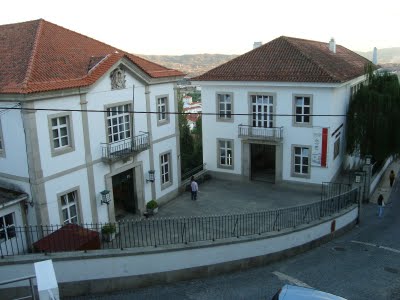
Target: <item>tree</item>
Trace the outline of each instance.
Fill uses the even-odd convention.
[[[202,137],[202,118],[200,115],[196,122],[196,125],[192,132],[194,137],[194,144],[193,161],[195,164],[195,166],[199,166],[203,164]]]
[[[186,117],[186,115],[183,110],[183,101],[179,100],[178,103],[178,110],[179,114],[178,117],[180,137],[180,142],[181,164],[181,172],[184,173],[195,167],[192,164],[192,157],[194,150],[194,143]]]
[[[389,156],[393,154],[400,153],[400,138],[398,131],[400,128],[400,87],[398,77],[392,74],[384,73],[373,73],[372,69],[370,66],[367,71],[368,84],[362,86],[356,94],[352,97],[347,115],[347,134],[346,138],[347,142],[347,153],[352,154],[359,151],[362,158],[366,155],[371,154],[376,161],[382,161]]]

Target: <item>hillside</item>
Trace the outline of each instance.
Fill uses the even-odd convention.
[[[190,78],[201,74],[236,57],[238,55],[212,54],[195,54],[193,55],[183,55],[179,56],[163,55],[139,55],[139,56],[167,67],[175,69],[182,71],[187,74]]]
[[[182,55],[178,56],[166,55],[138,55],[144,58],[170,68],[180,70],[192,77],[199,75],[238,56],[239,55],[211,54],[195,54],[193,55]],[[390,48],[378,49],[378,62],[381,66],[386,67],[395,71],[400,71],[400,47],[396,47],[394,48]],[[367,52],[356,52],[359,54],[371,60],[372,60],[372,51]]]
[[[395,48],[390,48],[378,49],[378,63],[381,64],[400,64],[400,47],[393,47]],[[372,51],[368,51],[370,52],[356,52],[359,54],[365,57],[370,60],[372,60]]]

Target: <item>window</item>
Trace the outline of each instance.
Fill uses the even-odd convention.
[[[233,98],[232,94],[217,94],[217,109],[218,113],[217,120],[224,121],[231,121],[232,119],[232,105],[233,103],[232,98]]]
[[[16,236],[15,227],[14,217],[14,213],[11,213],[0,217],[0,242],[6,241]]]
[[[63,224],[74,223],[74,224],[78,223],[78,217],[77,200],[78,202],[77,195],[77,191],[75,190],[76,191],[69,192],[65,194],[61,195],[61,202],[62,220]]]
[[[221,168],[229,168],[233,169],[233,140],[219,140],[217,141],[218,145],[218,167]]]
[[[335,140],[334,147],[334,159],[336,159],[336,158],[340,153],[340,135],[336,141]]]
[[[169,185],[172,184],[172,180],[171,167],[170,160],[171,162],[171,156],[170,152],[159,155],[161,156],[160,157],[160,161],[161,177],[161,184],[164,188]]]
[[[131,106],[128,104],[110,107],[107,108],[107,126],[108,142],[111,143],[131,138],[131,128],[130,111],[130,107]]]
[[[69,120],[68,116],[62,116],[64,117],[54,118],[52,120],[52,127],[53,141],[53,145],[54,149],[57,149],[70,146],[69,130],[68,127]]]
[[[168,123],[169,119],[168,112],[168,96],[161,96],[157,97],[157,123],[158,125],[162,125],[166,123]]]
[[[295,113],[294,120],[294,125],[299,126],[311,126],[312,103],[312,99],[311,96],[294,96],[294,115]]]
[[[251,95],[252,117],[252,127],[262,127],[264,128],[273,127],[273,123],[274,103],[272,95]]]
[[[52,155],[54,156],[66,153],[74,150],[73,136],[72,123],[72,117],[71,113],[66,114],[62,113],[63,114],[50,115],[48,116],[50,132],[51,139],[51,143]]]
[[[293,163],[292,176],[303,177],[310,177],[310,162],[311,152],[310,147],[306,146],[293,146],[292,150],[293,156]]]

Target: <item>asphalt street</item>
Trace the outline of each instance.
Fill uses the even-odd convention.
[[[376,204],[372,202],[363,205],[361,223],[349,232],[342,236],[313,250],[282,261],[265,266],[244,271],[207,278],[162,285],[110,294],[94,295],[73,299],[224,299],[270,299],[279,288],[286,283],[308,286],[335,294],[351,300],[386,299],[400,299],[400,217],[400,183],[396,181],[386,205],[383,218],[378,218]]]

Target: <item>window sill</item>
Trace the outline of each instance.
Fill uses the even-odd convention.
[[[71,152],[72,152],[76,149],[73,147],[64,147],[66,148],[58,149],[52,149],[51,156],[52,154],[52,158],[53,157],[65,154]]]

